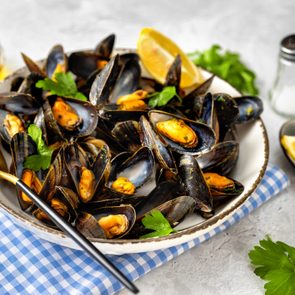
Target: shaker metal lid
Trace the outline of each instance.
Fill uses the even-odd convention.
[[[295,34],[291,34],[293,35],[286,36],[281,42],[281,47],[280,49],[283,54],[284,52],[284,55],[289,55],[295,56]]]

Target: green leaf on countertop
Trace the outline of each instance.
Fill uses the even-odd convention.
[[[175,86],[167,86],[163,88],[161,92],[157,92],[153,93],[148,96],[149,100],[148,105],[153,108],[159,106],[157,107],[165,106],[172,98],[177,97],[181,102],[181,99],[177,93],[176,90]]]
[[[69,97],[77,99],[84,101],[87,101],[87,99],[82,92],[78,92],[77,87],[72,74],[70,72],[66,73],[60,72],[55,74],[54,79],[46,78],[37,82],[36,85],[37,88],[41,88],[44,90],[50,91],[51,96],[52,95],[56,95],[65,97]]]
[[[260,245],[254,247],[254,249],[249,252],[249,257],[252,264],[256,267],[254,271],[256,275],[268,282],[265,285],[266,295],[291,295],[295,294],[295,248],[288,245],[282,242],[273,242],[268,236],[267,238],[259,242]]]
[[[234,52],[228,51],[222,52],[221,46],[215,44],[210,48],[201,52],[202,51],[196,51],[188,55],[196,65],[201,67],[207,70],[229,82],[233,86],[244,94],[257,95],[259,92],[255,82],[256,77],[255,73],[252,71],[242,62],[239,54]]]
[[[48,169],[51,163],[51,159],[53,151],[53,149],[52,149],[46,145],[42,137],[42,131],[39,127],[34,124],[30,124],[28,128],[28,133],[35,143],[36,143],[37,149],[38,154],[28,156],[25,160],[24,167],[30,169],[31,169],[37,172],[41,169],[46,170],[44,169]]]
[[[150,213],[146,214],[144,218],[142,219],[142,223],[146,229],[153,230],[153,232],[143,235],[139,238],[142,239],[156,237],[166,236],[175,231],[171,226],[169,222],[159,210],[152,210]]]

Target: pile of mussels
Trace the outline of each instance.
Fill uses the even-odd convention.
[[[263,108],[260,98],[247,96],[231,98],[228,94],[208,92],[214,76],[187,94],[180,87],[181,61],[178,56],[169,69],[164,86],[153,79],[142,77],[139,56],[135,53],[112,54],[115,36],[111,35],[98,44],[94,50],[73,52],[68,57],[60,44],[53,47],[42,67],[27,56],[22,55],[30,73],[24,77],[16,76],[11,85],[11,92],[0,94],[1,145],[12,154],[10,171],[20,178],[62,216],[75,225],[78,230],[90,237],[103,238],[136,238],[147,231],[141,224],[141,219],[153,209],[160,210],[174,228],[188,213],[195,212],[206,218],[210,218],[218,206],[243,192],[243,185],[228,176],[238,160],[239,145],[236,139],[235,126],[258,118]],[[36,87],[36,82],[47,77],[52,78],[57,71],[74,73],[79,91],[89,98],[87,102],[65,97],[58,97]],[[36,145],[26,130],[31,122],[42,128],[44,142],[54,148],[51,166],[45,171],[35,172],[24,167],[25,158],[37,153]],[[175,98],[163,107],[151,108],[146,101],[149,94],[160,91],[166,86],[174,86],[182,100]],[[26,195],[18,191],[17,195],[21,208],[32,214],[39,220],[50,226],[55,226],[46,214],[35,206]],[[1,169],[5,169],[5,163],[1,160]]]

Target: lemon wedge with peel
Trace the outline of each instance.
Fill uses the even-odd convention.
[[[293,136],[283,135],[281,138],[281,143],[288,155],[294,162],[295,160],[295,136]]]
[[[180,87],[185,88],[199,85],[205,81],[201,74],[199,69],[195,66],[185,53],[171,40],[159,32],[151,28],[143,28],[140,33],[139,38],[137,44],[137,51],[144,66],[154,79],[158,81],[159,83],[164,84],[167,73],[176,56],[179,54],[180,55],[182,64],[181,69],[181,78]]]

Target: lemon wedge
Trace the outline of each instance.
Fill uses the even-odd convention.
[[[6,66],[0,65],[0,81],[3,80],[9,75],[9,70],[5,67]]]
[[[199,85],[205,81],[201,74],[199,69],[195,66],[185,53],[170,39],[159,32],[151,28],[143,28],[140,33],[139,38],[137,44],[137,51],[144,66],[154,79],[158,81],[159,83],[164,84],[167,73],[176,56],[179,54],[181,58],[182,65],[181,70],[181,75],[180,88],[186,88]]]
[[[287,153],[292,160],[295,161],[295,136],[293,136],[283,135],[281,138],[281,143]]]

